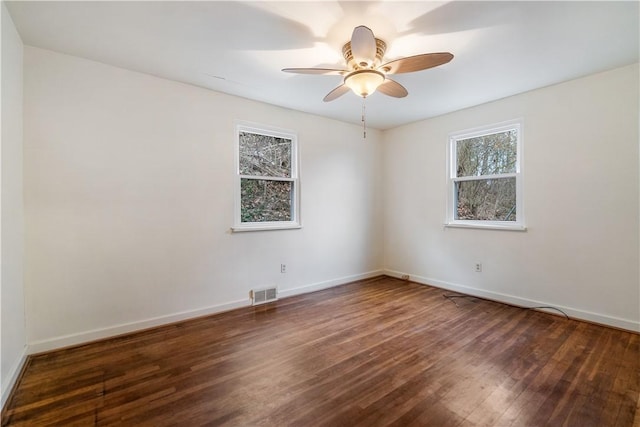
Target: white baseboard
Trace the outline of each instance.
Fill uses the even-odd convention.
[[[337,279],[333,279],[328,281],[320,282],[291,289],[281,291],[277,291],[280,298],[284,298],[296,295],[308,293],[317,291],[341,285],[360,280],[362,280],[378,276],[385,274],[383,270],[376,270],[360,274],[342,277]]]
[[[127,323],[104,328],[97,329],[35,342],[29,343],[28,348],[28,354],[34,354],[76,345],[129,333],[193,318],[219,313],[251,305],[248,299],[213,306],[166,315],[140,321]]]
[[[1,399],[0,408],[3,409],[18,378],[27,359],[28,350],[28,346],[25,346],[19,358],[15,362],[8,374],[6,378],[3,378],[1,395]]]
[[[569,317],[590,322],[622,329],[634,332],[640,332],[640,322],[582,310],[571,307],[564,306],[548,301],[540,301],[523,298],[512,295],[480,289],[452,283],[435,279],[418,276],[408,273],[385,269],[384,274],[393,277],[400,278],[404,275],[409,275],[411,281],[422,284],[470,295],[505,303],[516,306],[528,308],[528,307],[551,306],[555,307],[566,313]],[[542,310],[555,314],[559,314],[554,310]]]
[[[35,354],[116,336],[193,318],[205,316],[244,307],[250,306],[251,302],[247,299],[232,302],[153,318],[145,320],[107,327],[29,343],[27,354]],[[290,296],[312,292],[384,274],[381,269],[369,272],[340,278],[286,290],[280,291],[278,295],[282,298]]]

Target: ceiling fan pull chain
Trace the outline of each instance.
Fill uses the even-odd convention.
[[[365,105],[366,99],[367,98],[363,97],[362,110],[362,116],[361,120],[363,124],[363,138],[366,139],[366,114]]]

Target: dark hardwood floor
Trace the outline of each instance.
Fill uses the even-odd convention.
[[[23,377],[4,413],[2,426],[91,426],[95,425],[168,426],[230,425],[235,426],[406,426],[639,426],[640,356],[640,335],[478,299],[456,299],[457,305],[442,296],[446,291],[383,276],[314,293],[284,299],[265,306],[241,309],[77,347],[30,357]]]

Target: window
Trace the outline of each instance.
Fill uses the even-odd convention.
[[[297,155],[297,138],[294,132],[271,129],[240,124],[236,129],[236,202],[234,231],[248,231],[293,228],[300,228],[299,207],[299,189]]]
[[[488,127],[455,133],[450,136],[448,179],[448,195],[447,226],[524,230],[521,159],[522,151],[522,131],[521,121],[512,121]]]

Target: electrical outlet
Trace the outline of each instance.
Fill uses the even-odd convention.
[[[287,270],[286,264],[281,264],[281,273],[286,273],[286,269]]]
[[[475,263],[475,272],[482,272],[482,263]]]

